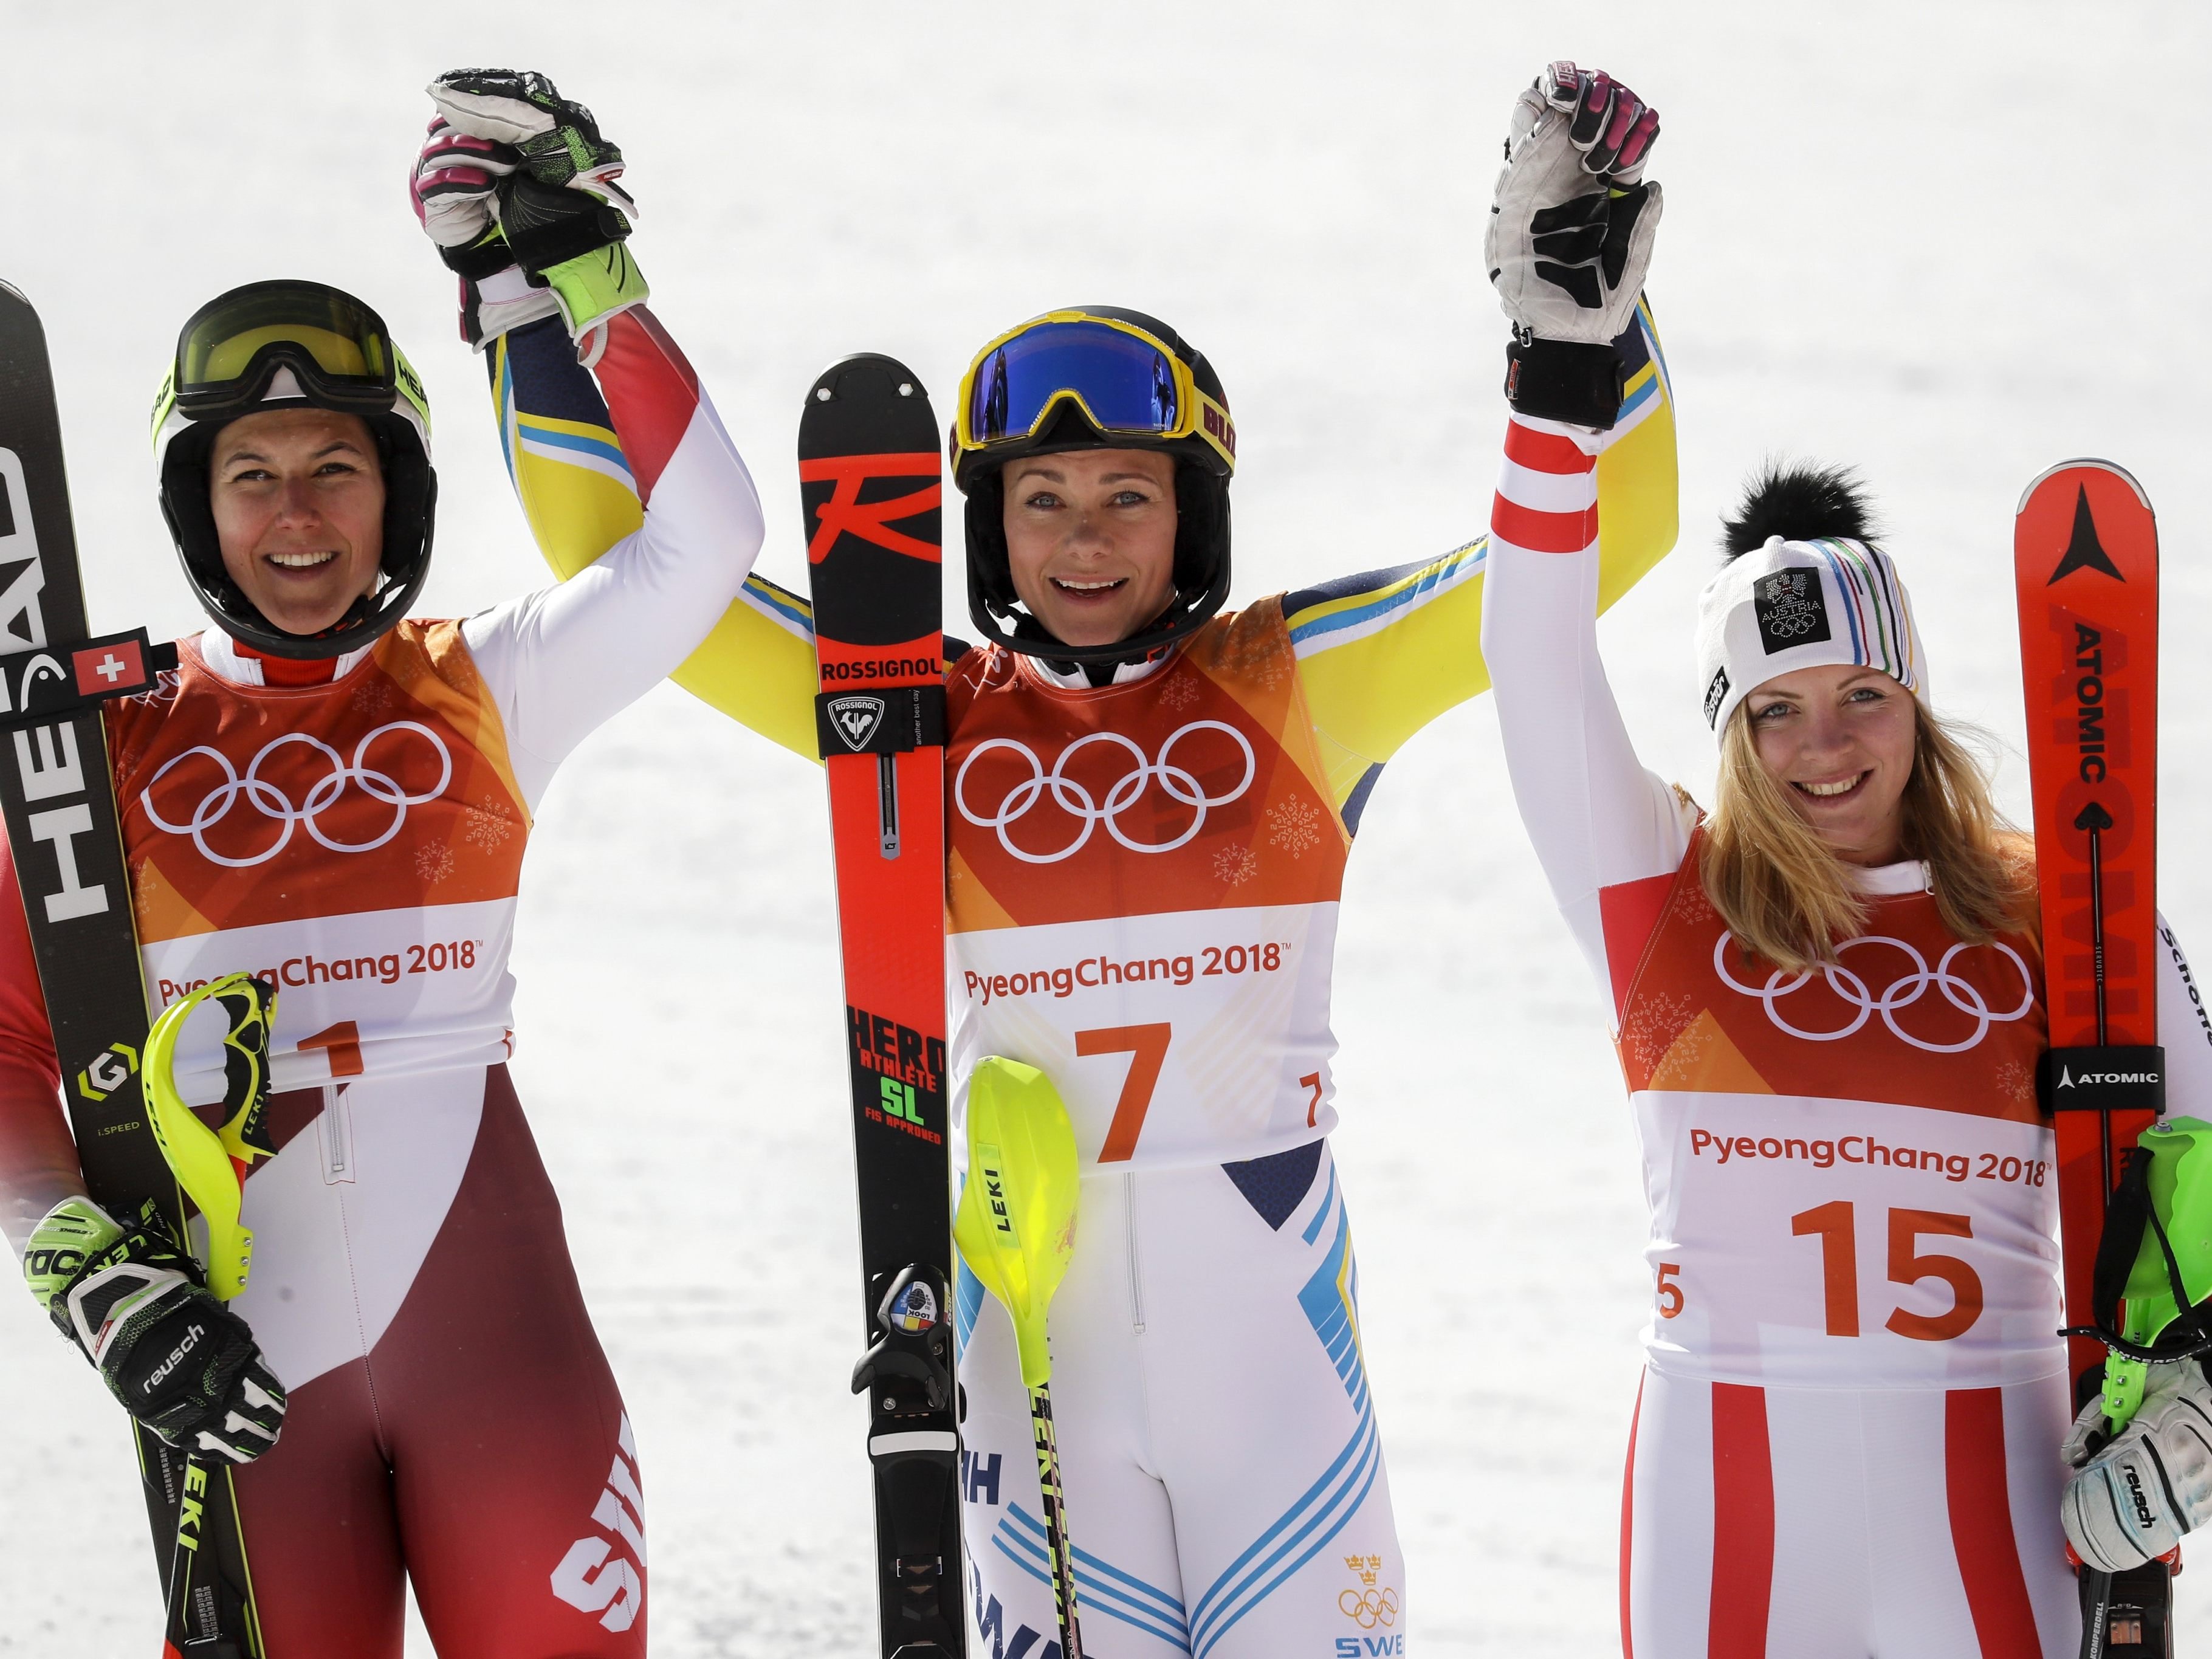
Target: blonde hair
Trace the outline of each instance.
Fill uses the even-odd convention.
[[[1714,811],[1705,824],[1698,868],[1705,890],[1742,947],[1788,972],[1803,971],[1833,958],[1834,947],[1864,927],[1867,908],[1847,866],[1818,836],[1758,758],[1746,702],[1733,713],[1723,733]],[[1979,944],[2027,925],[2033,889],[2028,843],[1999,813],[1992,799],[1986,771],[1963,737],[1970,729],[1946,725],[1915,698],[1916,758],[1901,799],[1905,856],[1925,860],[1940,915],[1948,930],[1963,942]]]

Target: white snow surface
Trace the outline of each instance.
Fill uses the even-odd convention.
[[[2190,854],[2212,821],[2204,750],[2212,655],[2188,645],[2212,618],[2201,386],[2211,222],[2198,207],[2207,12],[2191,3],[1855,0],[1853,4],[1117,4],[1107,9],[890,3],[493,6],[386,0],[374,7],[0,8],[0,98],[16,183],[0,270],[41,307],[55,356],[94,626],[198,627],[153,504],[143,419],[178,324],[217,290],[273,274],[319,277],[368,297],[409,344],[436,406],[443,501],[428,614],[465,613],[543,579],[498,461],[477,366],[453,337],[451,283],[414,227],[403,188],[434,72],[466,63],[534,65],[593,106],[628,155],[644,220],[633,246],[760,481],[771,518],[765,572],[801,581],[792,448],[802,392],[836,356],[887,349],[916,367],[945,411],[970,350],[1004,325],[1058,303],[1114,300],[1168,317],[1219,365],[1243,428],[1237,535],[1240,596],[1437,554],[1483,530],[1496,468],[1503,325],[1479,261],[1509,101],[1551,57],[1611,66],[1662,109],[1666,212],[1651,287],[1680,398],[1682,544],[1602,625],[1609,670],[1649,763],[1699,788],[1711,771],[1688,657],[1692,597],[1713,563],[1717,516],[1752,465],[1777,452],[1857,464],[1875,488],[1929,646],[1936,701],[2002,740],[2004,800],[2025,811],[2008,525],[2023,484],[2061,458],[2108,455],[2134,470],[2160,509],[2166,556],[2164,908],[2212,956],[2212,871]],[[564,1202],[576,1261],[633,1413],[647,1474],[655,1650],[675,1656],[866,1651],[872,1622],[862,1408],[853,1399],[854,1230],[823,793],[817,772],[665,687],[589,741],[552,787],[532,845],[518,935],[520,1088]],[[1391,767],[1366,813],[1344,901],[1337,1015],[1341,1159],[1359,1228],[1366,1345],[1396,1492],[1419,1653],[1613,1650],[1620,1477],[1648,1297],[1637,1160],[1598,997],[1551,906],[1509,799],[1491,708],[1479,700],[1424,732]],[[16,1294],[0,1295],[0,1655],[148,1651],[159,1613],[126,1433],[97,1382]],[[2185,1651],[2212,1640],[2212,1560],[2179,1580]]]

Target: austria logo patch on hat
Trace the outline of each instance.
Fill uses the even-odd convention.
[[[1831,637],[1825,601],[1817,572],[1802,568],[1778,571],[1756,580],[1752,592],[1761,643],[1767,655],[1814,642],[1828,641]]]

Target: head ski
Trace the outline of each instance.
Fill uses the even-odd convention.
[[[159,667],[174,665],[173,647],[152,647],[143,633],[93,638],[87,624],[50,364],[39,316],[19,292],[0,282],[0,795],[83,1174],[92,1199],[119,1218],[155,1200],[179,1237],[185,1237],[185,1205],[147,1118],[137,1074],[149,1022],[100,699],[150,689]],[[262,1650],[228,1470],[202,1470],[142,1427],[136,1434],[157,1558],[172,1610],[164,1652],[207,1659],[258,1659]],[[172,1587],[172,1559],[187,1565],[189,1584]]]
[[[867,1348],[854,1375],[854,1391],[868,1395],[877,1526],[878,1579],[883,1659],[954,1659],[965,1652],[957,1482],[958,1431],[950,1297],[952,1276],[945,983],[944,712],[939,428],[920,380],[891,358],[863,354],[837,362],[810,388],[799,435],[799,464],[818,664],[817,735],[829,781],[846,998],[845,1022],[858,1180]]]

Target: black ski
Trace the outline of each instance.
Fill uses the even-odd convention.
[[[185,1200],[155,1140],[141,1095],[137,1068],[150,1023],[100,702],[150,688],[160,668],[174,665],[173,646],[152,647],[143,633],[92,637],[87,623],[49,358],[37,313],[17,290],[0,282],[0,797],[83,1174],[92,1198],[116,1217],[136,1215],[151,1200],[185,1237]],[[262,1651],[228,1471],[197,1474],[187,1493],[185,1457],[141,1428],[137,1436],[144,1492],[166,1596],[174,1557],[195,1562],[190,1589],[165,1637],[165,1653],[189,1659],[259,1659]]]
[[[882,1654],[885,1659],[954,1659],[965,1652],[956,1389],[950,1316],[952,1255],[945,1053],[943,665],[939,428],[920,380],[891,358],[860,355],[836,363],[809,389],[798,446],[820,682],[817,726],[830,790],[846,997],[844,1025],[852,1093],[868,1348],[854,1371],[854,1389],[869,1396]]]

